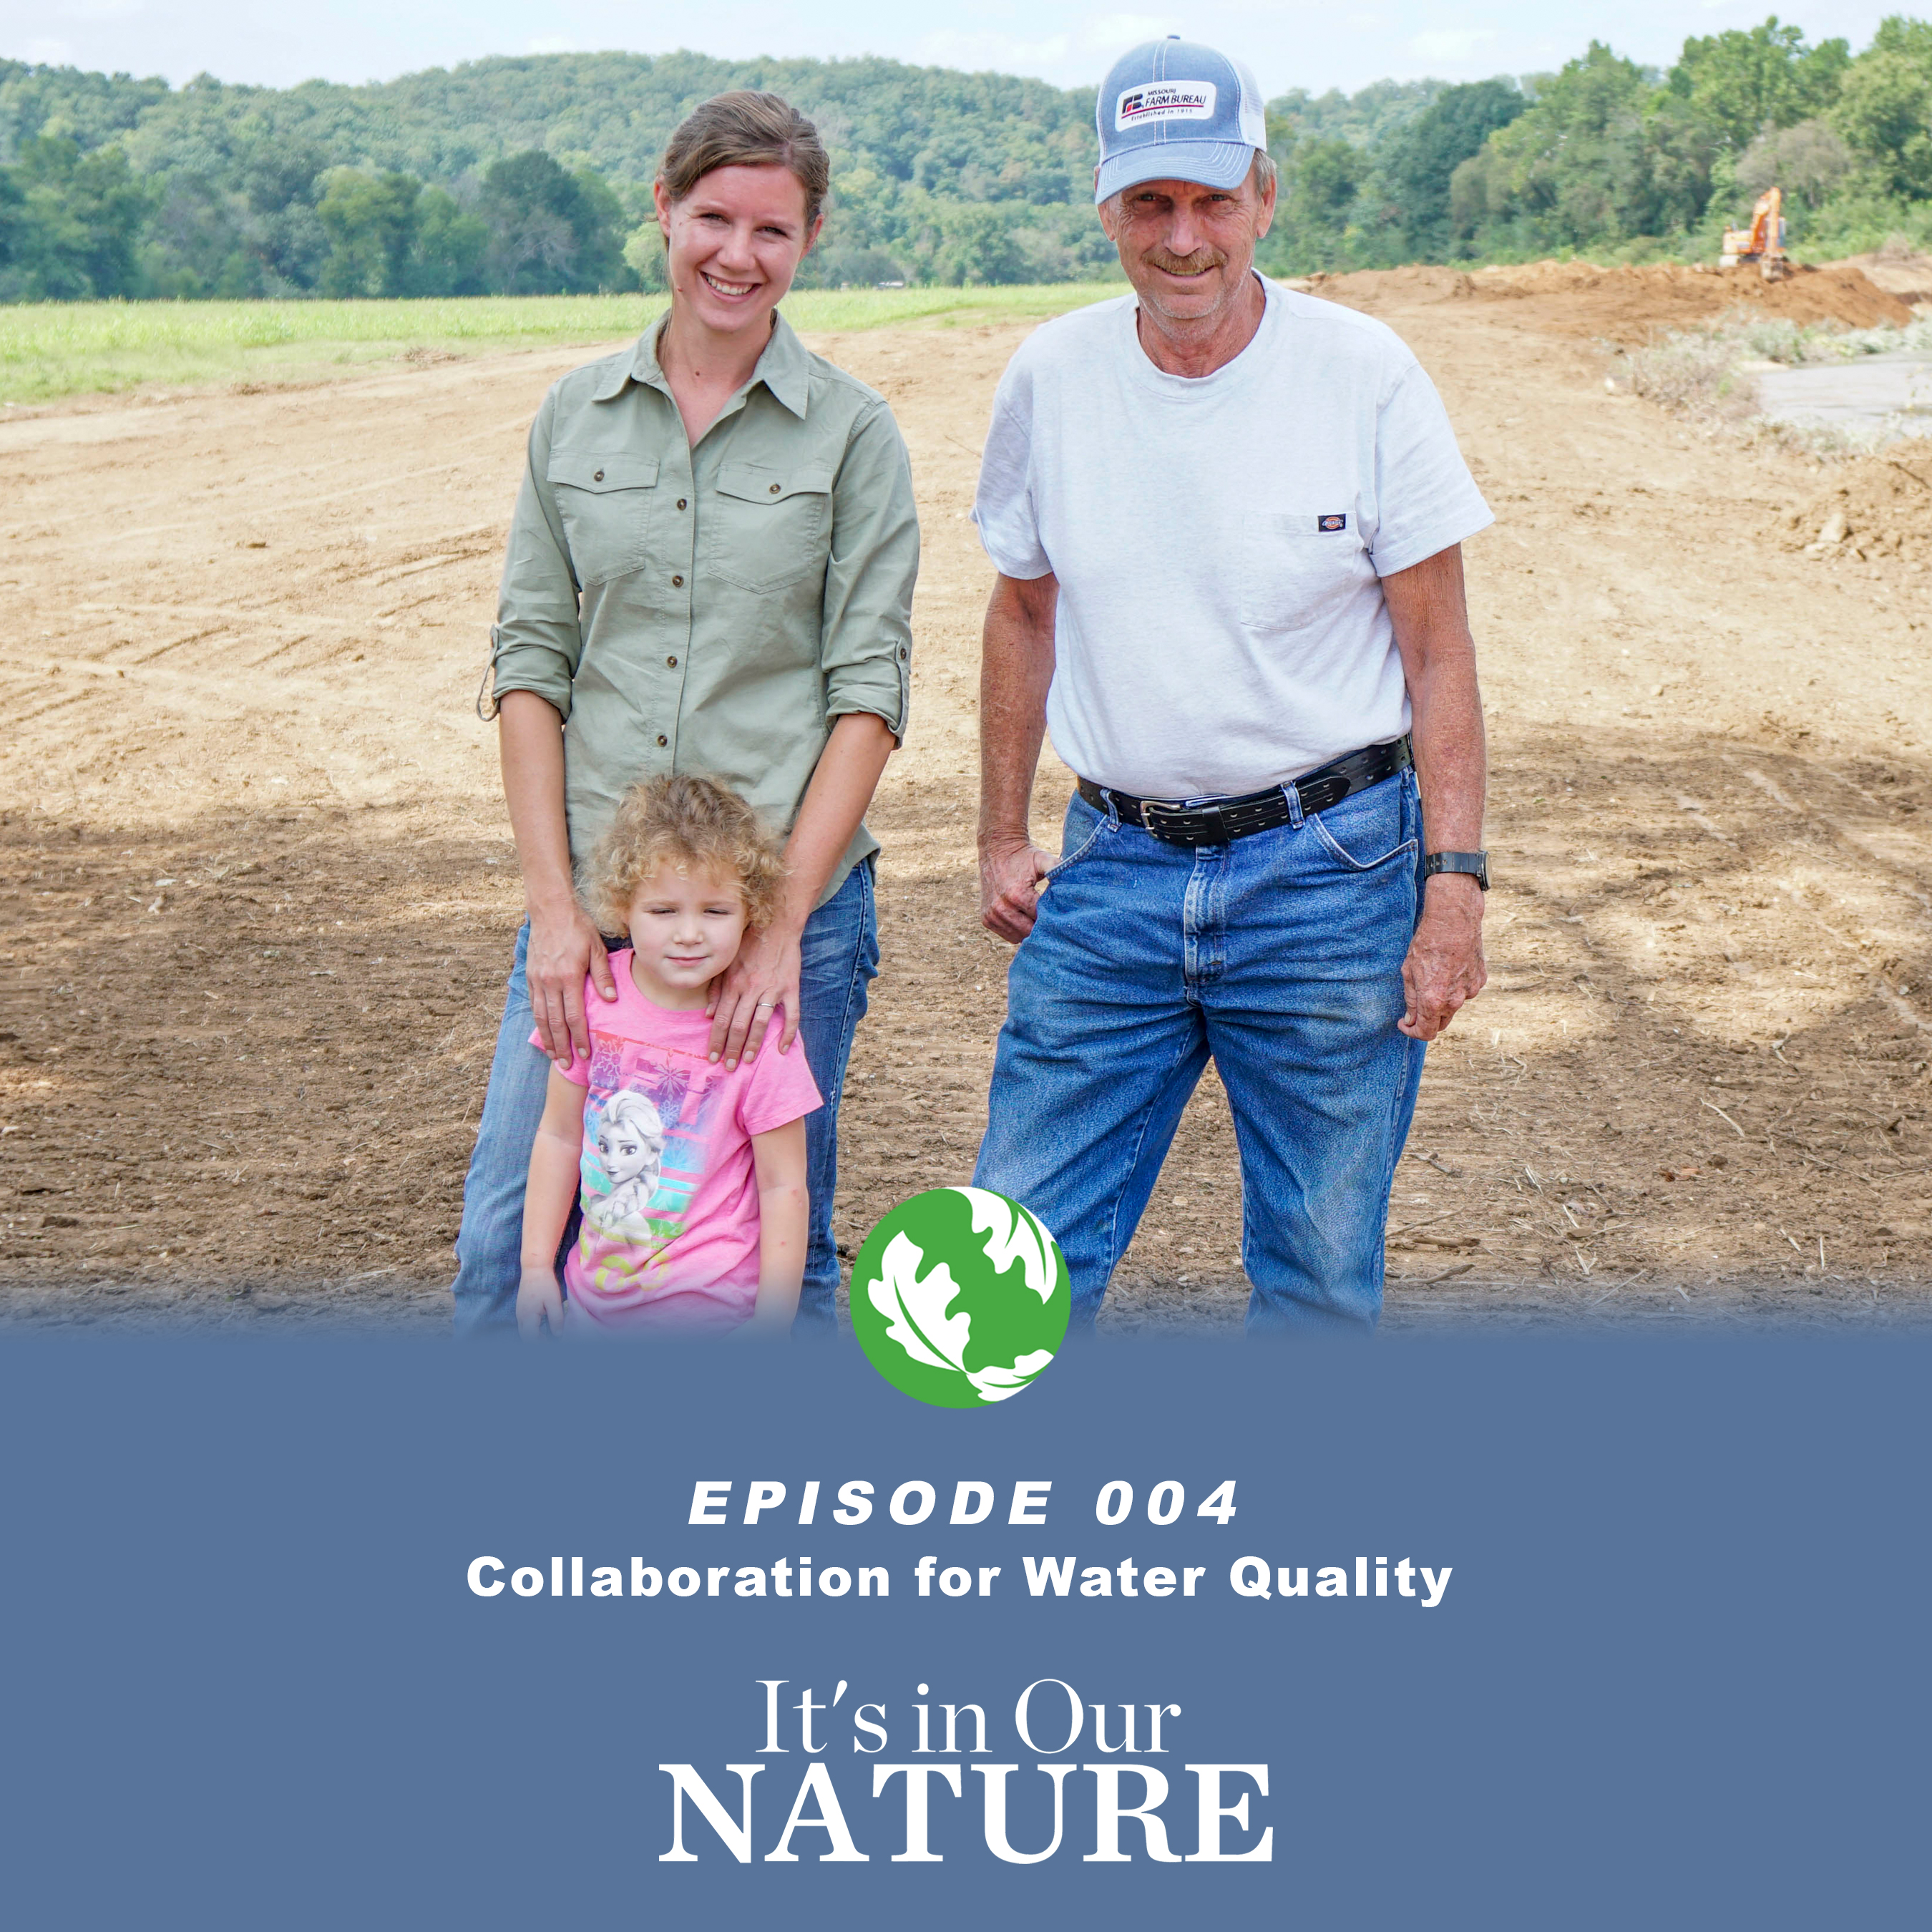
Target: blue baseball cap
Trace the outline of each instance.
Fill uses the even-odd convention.
[[[1096,182],[1095,202],[1146,181],[1173,178],[1219,188],[1232,188],[1246,177],[1255,152],[1266,146],[1265,111],[1261,91],[1246,65],[1208,46],[1173,37],[1139,45],[1117,60],[1100,87],[1096,108],[1101,158]]]

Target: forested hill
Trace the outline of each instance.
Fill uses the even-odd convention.
[[[695,104],[728,88],[779,92],[815,120],[835,156],[838,218],[811,280],[1052,280],[1093,273],[1112,259],[1087,203],[1094,148],[1091,97],[1016,76],[914,68],[880,59],[728,62],[682,52],[674,55],[563,54],[488,60],[355,88],[315,81],[285,90],[230,86],[203,76],[176,91],[161,82],[0,62],[0,158],[46,190],[62,166],[102,156],[76,195],[126,220],[132,189],[146,198],[146,216],[124,265],[83,264],[64,286],[52,264],[14,264],[14,293],[130,292],[134,277],[158,293],[358,292],[612,286],[628,272],[617,248],[648,214],[648,187],[668,134]],[[439,192],[414,225],[430,226],[433,260],[401,245],[403,178]],[[500,178],[514,157],[526,180]]]
[[[833,218],[803,279],[810,283],[1006,282],[1094,276],[1112,268],[1088,198],[1094,148],[1091,94],[1012,76],[911,67],[884,60],[725,62],[701,56],[604,54],[490,59],[359,87],[316,82],[280,91],[198,79],[186,86],[0,62],[0,300],[145,296],[532,292],[650,285],[660,261],[645,227],[650,179],[668,132],[694,103],[729,87],[782,92],[820,124],[835,157]],[[1774,178],[1784,185],[1796,240],[1816,250],[1874,245],[1892,231],[1932,240],[1932,26],[1898,16],[1862,51],[1778,23],[1688,40],[1669,70],[1647,70],[1595,43],[1556,74],[1466,83],[1382,81],[1354,94],[1292,93],[1269,103],[1270,144],[1282,166],[1282,204],[1263,262],[1276,272],[1578,250],[1610,255],[1712,252],[1717,231]]]
[[[608,52],[494,58],[357,87],[313,81],[285,90],[227,85],[204,76],[175,91],[161,82],[0,62],[0,147],[38,131],[56,116],[88,147],[118,140],[138,171],[230,165],[264,140],[319,151],[331,164],[405,171],[445,184],[500,156],[536,147],[591,166],[614,182],[647,182],[670,130],[700,101],[731,88],[778,92],[814,118],[830,144],[866,157],[893,178],[935,188],[950,167],[1020,168],[1004,192],[1068,183],[1092,166],[1092,97],[1021,77],[910,67],[883,59],[725,61],[688,52],[657,57]]]

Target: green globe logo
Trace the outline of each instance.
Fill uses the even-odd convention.
[[[860,1250],[852,1276],[850,1302],[854,1331],[873,1366],[900,1391],[931,1405],[967,1408],[1004,1401],[1026,1387],[1048,1366],[1064,1340],[1070,1313],[1070,1292],[1064,1257],[1047,1228],[1020,1204],[982,1188],[946,1187],[926,1191],[899,1204],[878,1223]]]

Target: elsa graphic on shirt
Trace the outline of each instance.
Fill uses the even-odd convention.
[[[649,1210],[661,1179],[665,1129],[659,1109],[644,1095],[628,1089],[614,1093],[603,1106],[594,1139],[598,1160],[611,1185],[609,1192],[592,1196],[586,1190],[584,1203],[584,1218],[612,1240],[634,1241],[650,1238]]]

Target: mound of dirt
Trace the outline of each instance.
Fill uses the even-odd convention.
[[[1916,564],[1932,563],[1932,454],[1888,452],[1835,466],[1829,487],[1784,514],[1778,525],[1785,548],[1869,560],[1892,556]]]
[[[1916,305],[1932,301],[1932,258],[1908,249],[1889,252],[1882,250],[1826,265],[1828,268],[1850,268],[1862,273],[1879,288],[1908,304]]]
[[[1854,264],[1800,266],[1789,279],[1767,284],[1754,266],[1728,268],[1706,264],[1600,266],[1582,261],[1550,261],[1464,272],[1446,267],[1416,267],[1306,278],[1292,285],[1371,312],[1389,303],[1423,301],[1505,301],[1512,304],[1512,320],[1558,334],[1628,343],[1642,340],[1658,328],[1691,323],[1744,304],[1801,322],[1834,322],[1857,328],[1907,322],[1912,310]]]
[[[1339,274],[1318,272],[1303,277],[1282,278],[1283,286],[1334,301],[1374,314],[1387,307],[1464,298],[1476,292],[1471,274],[1447,266],[1418,265],[1390,270],[1368,270]]]

